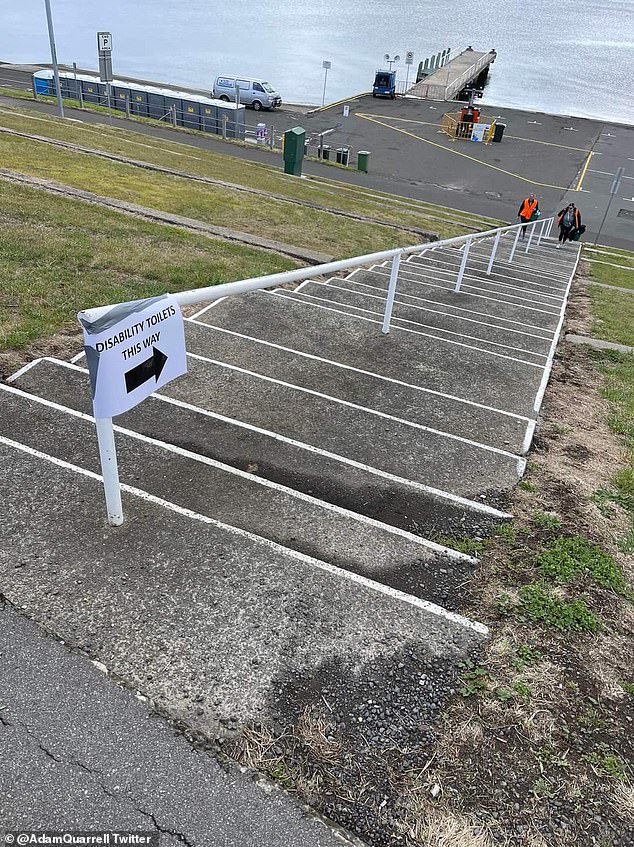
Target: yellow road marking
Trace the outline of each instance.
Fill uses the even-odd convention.
[[[330,108],[350,102],[359,98],[367,95],[369,92],[362,92],[342,99],[338,101],[333,102],[320,107],[317,107],[308,111],[307,114],[315,114],[324,111],[328,110]]]
[[[574,147],[569,145],[518,136],[514,136],[509,134],[505,134],[506,138],[540,144],[547,146],[551,146],[563,149],[578,151],[585,153],[591,152],[585,148]],[[399,117],[395,116],[390,116],[390,120],[400,121],[404,122],[424,125],[441,127],[442,123],[424,121]],[[371,113],[356,113],[356,117],[372,117],[381,118],[385,115],[378,115]]]
[[[590,151],[586,159],[585,163],[583,167],[575,190],[580,191],[584,179],[588,169],[593,155],[593,151]]]
[[[417,140],[458,156],[465,158],[477,164],[491,169],[517,179],[530,185],[537,186],[554,188],[561,191],[567,191],[572,190],[567,187],[536,181],[499,167],[462,152],[454,148],[443,145],[421,137],[407,131],[383,122],[364,114],[357,113],[357,116],[392,130],[406,135]]]

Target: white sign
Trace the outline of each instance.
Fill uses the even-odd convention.
[[[413,63],[414,55],[413,51],[409,51],[406,53],[405,64],[410,65]]]
[[[103,32],[97,32],[98,47],[99,51],[112,51],[112,34],[109,32]]]
[[[121,304],[114,307],[96,320],[90,321],[85,313],[80,313],[78,317],[84,329],[85,350],[90,374],[95,418],[111,418],[131,409],[152,393],[187,371],[183,321],[179,305],[171,295]]]
[[[350,109],[349,105],[344,105],[343,108],[343,117],[345,118],[349,116]]]
[[[471,140],[475,142],[483,142],[486,134],[491,128],[491,124],[478,123],[474,123],[472,131]]]

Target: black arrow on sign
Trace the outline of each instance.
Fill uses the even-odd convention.
[[[126,392],[130,393],[154,376],[157,382],[168,358],[164,353],[154,346],[152,356],[129,371],[125,373]]]

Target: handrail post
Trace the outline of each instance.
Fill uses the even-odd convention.
[[[517,225],[516,235],[514,241],[508,261],[508,263],[512,263],[517,245],[519,238],[521,230],[521,225]]]
[[[392,313],[400,265],[401,253],[399,252],[393,257],[386,304],[382,328],[382,332],[385,334],[389,333]]]
[[[542,223],[538,237],[537,242],[537,247],[539,247],[546,228],[547,222],[546,220],[543,220]]]
[[[466,267],[469,252],[470,248],[473,238],[470,236],[465,242],[463,249],[463,254],[461,263],[456,282],[454,290],[457,294],[460,290],[461,283],[463,278]]]
[[[554,225],[554,217],[552,217],[549,222],[546,234],[546,237],[550,237],[550,235]]]
[[[498,248],[499,242],[501,235],[501,230],[498,230],[494,242],[486,273],[487,275],[491,275],[493,265],[496,254]]]
[[[530,228],[530,231],[529,236],[525,250],[525,253],[528,253],[531,245],[534,234],[538,221],[535,221]]]
[[[112,418],[95,418],[103,483],[104,487],[108,518],[108,523],[112,526],[119,526],[123,524],[123,515],[120,484],[118,470]]]

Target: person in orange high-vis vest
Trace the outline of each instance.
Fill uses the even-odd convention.
[[[538,201],[533,193],[530,193],[522,202],[519,207],[518,216],[520,220],[524,225],[521,230],[521,238],[524,239],[526,234],[527,225],[534,213],[538,210],[539,206]]]

